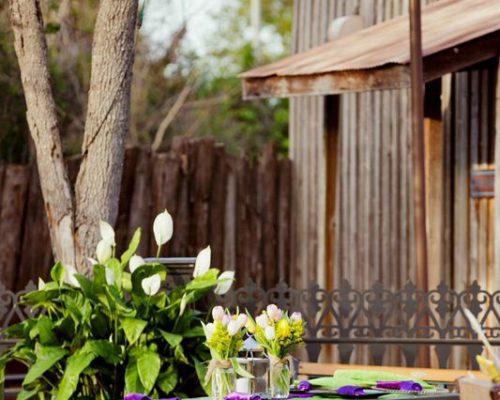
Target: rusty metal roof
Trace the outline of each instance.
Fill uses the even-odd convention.
[[[409,26],[408,16],[401,16],[373,26],[309,50],[287,57],[280,61],[256,68],[241,74],[241,78],[287,77],[322,74],[338,71],[366,70],[387,65],[410,63]],[[425,57],[500,30],[500,0],[443,0],[422,8],[422,50]]]

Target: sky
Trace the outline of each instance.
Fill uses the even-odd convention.
[[[224,5],[229,4],[232,0],[146,0],[146,6],[143,27],[143,31],[150,41],[153,49],[163,49],[167,47],[173,33],[186,21],[188,21],[188,27],[187,34],[184,40],[184,44],[188,49],[193,50],[200,56],[203,56],[207,48],[207,39],[214,31],[216,26],[213,15],[219,12]]]

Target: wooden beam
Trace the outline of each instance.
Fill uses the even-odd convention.
[[[496,175],[500,176],[500,61],[497,69],[497,73],[495,85],[495,103],[494,107],[495,129],[495,171]],[[495,259],[492,279],[491,282],[498,282],[500,278],[500,194],[495,197],[494,228],[495,253],[494,255]],[[495,192],[500,193],[500,179],[495,179]]]
[[[343,71],[307,76],[280,77],[276,76],[264,78],[247,78],[243,80],[243,95],[244,99],[254,99],[270,97],[291,97],[313,95],[320,95],[337,94],[353,92],[361,92],[369,90],[382,90],[409,87],[410,81],[408,65],[392,65],[370,70],[365,70]]]
[[[471,186],[470,190],[472,198],[491,198],[495,197],[495,168],[483,168],[481,169],[476,169],[472,171],[471,180]]]
[[[253,99],[271,97],[289,97],[315,95],[339,94],[343,93],[406,88],[410,86],[410,75],[408,65],[387,64],[380,67],[360,70],[337,71],[320,74],[289,76],[275,76],[243,79],[243,99]],[[500,56],[500,30],[439,52],[423,57],[423,76],[424,82],[428,82],[450,73],[465,69],[483,61]]]

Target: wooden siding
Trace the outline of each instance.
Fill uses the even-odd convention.
[[[413,222],[413,196],[411,182],[411,136],[409,119],[410,101],[408,90],[392,90],[340,95],[340,129],[338,153],[328,155],[337,158],[336,208],[333,221],[325,221],[326,182],[325,159],[327,151],[325,137],[325,102],[321,97],[292,99],[290,136],[295,188],[293,200],[294,235],[293,250],[295,286],[316,282],[331,290],[343,277],[362,290],[378,280],[391,289],[401,288],[408,280],[416,279]],[[467,71],[446,76],[440,81],[441,102],[437,101],[437,114],[426,120],[428,130],[434,130],[427,143],[429,179],[440,179],[442,188],[429,197],[428,231],[433,240],[429,242],[429,287],[434,287],[442,280],[460,290],[476,279],[491,291],[499,286],[494,280],[494,200],[490,198],[471,198],[470,179],[473,170],[491,167],[494,161],[494,85],[496,73],[496,63],[484,63]],[[327,1],[295,0],[295,50],[299,51],[326,40],[326,16],[330,19],[359,12],[367,26],[407,12],[408,0],[349,0]],[[325,224],[335,226],[334,241],[325,240]],[[326,271],[325,253],[334,256],[333,271]],[[360,351],[356,357],[359,362],[367,362]],[[388,359],[397,364],[398,357],[393,353]],[[330,243],[331,248],[325,249],[326,243]]]

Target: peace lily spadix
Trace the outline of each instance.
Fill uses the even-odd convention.
[[[57,263],[51,270],[51,281],[45,283],[40,280],[38,290],[29,293],[22,299],[26,306],[41,311],[1,334],[17,340],[17,345],[0,354],[0,377],[4,375],[5,364],[11,360],[23,361],[30,367],[20,397],[54,398],[58,399],[85,398],[107,399],[122,398],[125,393],[141,393],[158,398],[169,398],[181,392],[192,398],[199,394],[206,375],[206,362],[210,357],[204,345],[204,334],[200,328],[201,323],[208,318],[206,310],[195,310],[196,303],[216,290],[222,294],[228,290],[234,277],[232,272],[220,273],[218,269],[210,267],[210,247],[201,251],[197,260],[194,277],[188,283],[178,284],[172,290],[163,285],[168,275],[167,267],[158,263],[147,262],[136,253],[140,243],[141,229],[136,230],[127,249],[120,256],[116,256],[116,240],[113,228],[107,222],[99,222],[100,239],[96,247],[96,259],[88,258],[87,266],[92,265],[92,273],[88,276],[79,275],[74,266]],[[208,324],[204,331],[209,338],[216,335],[217,329],[223,329],[237,342],[247,321],[244,315],[232,316],[220,307],[213,311],[218,323]],[[165,210],[155,220],[154,232],[159,248],[171,238],[173,229],[172,218]],[[37,366],[42,363],[47,369],[38,374]],[[45,360],[57,360],[51,365]]]

